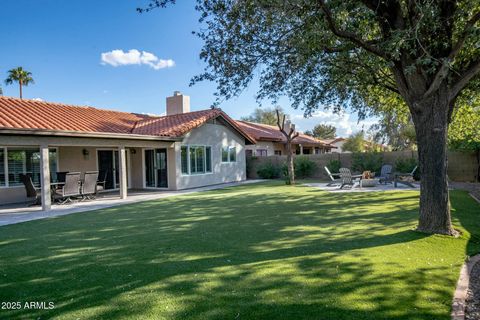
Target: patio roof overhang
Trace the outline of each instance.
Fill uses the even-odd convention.
[[[146,140],[167,141],[169,142],[182,141],[183,137],[154,136],[150,135],[127,134],[119,133],[90,132],[66,131],[57,130],[35,129],[27,129],[5,128],[0,128],[0,134],[9,135],[42,136],[67,137],[92,138],[116,139],[139,140]]]

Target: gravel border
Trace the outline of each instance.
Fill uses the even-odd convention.
[[[464,263],[461,269],[460,275],[454,295],[452,306],[451,320],[470,320],[479,319],[478,317],[480,310],[480,298],[477,293],[480,293],[480,283],[478,275],[480,272],[480,254],[477,254]],[[475,281],[470,282],[470,278],[476,276]],[[466,305],[472,301],[474,301],[473,305]],[[466,318],[466,308],[469,312]],[[472,308],[476,306],[479,308]],[[477,317],[474,316],[476,312]]]
[[[469,287],[467,293],[466,305],[465,312],[465,320],[476,320],[480,319],[480,262],[477,262],[473,267],[470,276],[470,280]]]

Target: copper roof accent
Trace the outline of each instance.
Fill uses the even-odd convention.
[[[256,140],[265,141],[270,141],[274,142],[285,143],[286,139],[280,131],[277,126],[273,126],[269,125],[250,122],[244,121],[236,121],[239,126]],[[327,147],[334,147],[323,141],[310,136],[301,133],[298,137],[293,140],[293,143],[298,144],[304,144],[317,145]]]
[[[233,120],[220,109],[210,109],[169,116],[155,116],[101,109],[85,106],[78,106],[8,97],[0,97],[0,129],[17,129],[88,133],[101,133],[124,134],[166,137],[180,137],[195,128],[214,118],[221,117],[252,144],[256,141]]]

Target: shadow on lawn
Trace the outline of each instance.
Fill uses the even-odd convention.
[[[328,194],[307,189],[294,197],[286,197],[285,187],[265,193],[265,185],[250,185],[187,196],[147,202],[82,214],[21,224],[2,229],[0,240],[0,301],[55,301],[55,310],[0,311],[0,317],[14,318],[22,316],[48,318],[55,316],[106,319],[138,317],[164,318],[243,319],[440,319],[440,315],[416,302],[427,296],[432,299],[443,299],[452,293],[429,287],[431,280],[439,281],[444,269],[434,267],[396,273],[387,271],[400,268],[395,262],[384,260],[384,266],[389,277],[375,269],[371,259],[359,250],[413,242],[427,236],[411,231],[416,221],[417,195],[410,193],[391,194],[386,198],[380,194]],[[392,282],[399,282],[399,287],[392,286]]]

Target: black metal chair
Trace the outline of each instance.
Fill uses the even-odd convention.
[[[30,204],[32,206],[37,205],[41,205],[41,201],[39,191],[40,193],[41,189],[35,187],[31,178],[29,175],[21,174],[19,176],[21,180],[25,187],[26,193],[27,198],[34,198],[34,202]]]
[[[97,181],[99,172],[97,171],[88,171],[84,173],[84,178],[81,189],[82,200],[91,200],[95,199],[97,191]]]
[[[80,188],[80,181],[81,172],[70,172],[66,174],[65,184],[59,189],[55,190],[54,199],[60,202],[60,204],[65,204],[73,201],[72,198],[81,197]]]

